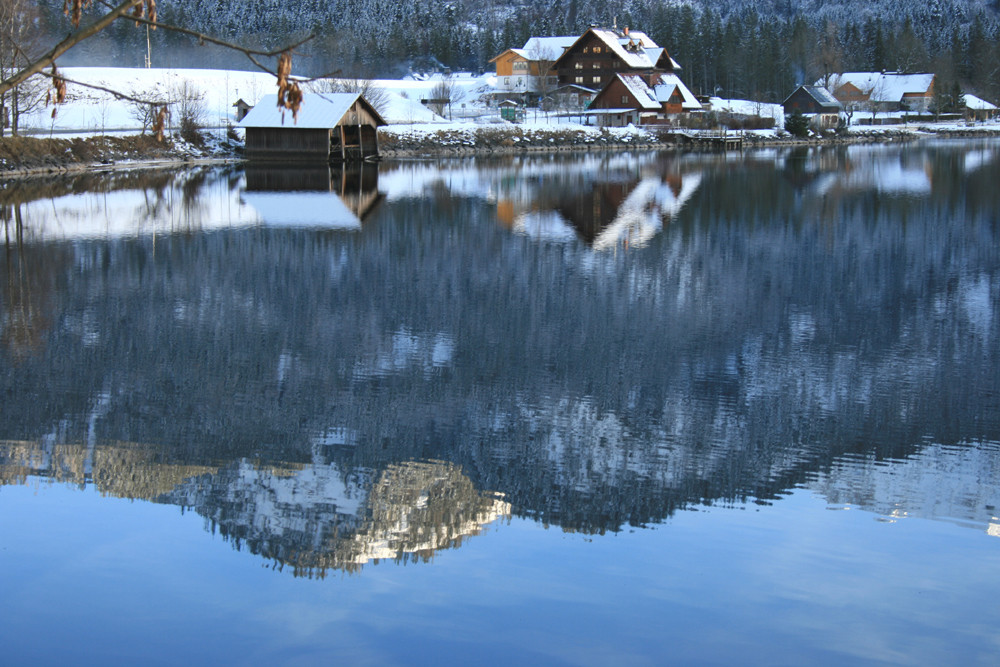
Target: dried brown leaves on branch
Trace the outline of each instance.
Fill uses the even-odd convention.
[[[64,15],[69,16],[74,26],[78,28],[81,22],[83,10],[88,9],[92,4],[93,0],[64,0]],[[131,15],[136,18],[145,18],[155,24],[157,19],[156,3],[155,0],[138,0],[131,12]]]
[[[66,98],[66,80],[59,74],[55,65],[52,65],[51,86],[46,96],[46,105],[52,104],[53,108],[51,114],[52,119],[56,117],[58,105],[63,104]]]
[[[164,104],[153,108],[154,113],[153,116],[152,130],[155,134],[158,141],[162,142],[164,139],[164,134],[169,114],[168,106]]]
[[[279,108],[292,110],[293,120],[297,122],[297,115],[302,103],[303,95],[298,83],[288,79],[291,73],[292,59],[290,54],[287,50],[279,55],[277,67],[277,77],[278,93],[277,104]]]

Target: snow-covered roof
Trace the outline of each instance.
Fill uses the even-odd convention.
[[[563,53],[567,49],[575,43],[579,37],[577,36],[554,36],[552,37],[531,37],[524,45],[521,49],[514,49],[514,51],[530,60],[557,60]]]
[[[998,110],[997,106],[974,95],[966,93],[963,96],[965,107],[972,110]]]
[[[841,110],[844,106],[825,88],[821,86],[810,86],[802,85],[786,98],[783,104],[785,104],[798,92],[799,88],[815,100],[816,102],[825,107],[834,107]]]
[[[840,108],[842,107],[841,103],[825,88],[820,86],[803,86],[804,90],[813,97],[816,101],[825,106],[832,106]]]
[[[245,128],[286,127],[304,129],[327,129],[335,127],[359,97],[360,93],[316,93],[308,92],[304,95],[297,119],[293,119],[292,112],[277,107],[277,95],[273,94],[263,96],[238,125]]]
[[[895,72],[849,72],[835,76],[831,82],[831,87],[835,90],[849,82],[863,92],[870,95],[871,102],[899,102],[907,94],[913,94],[924,95],[928,93],[934,80],[934,74],[903,74]],[[823,81],[817,81],[815,86],[821,86]]]
[[[637,101],[642,110],[658,111],[662,109],[662,104],[668,101],[675,92],[679,92],[682,99],[682,108],[688,110],[700,109],[701,105],[693,95],[686,87],[676,74],[660,74],[654,86],[650,87],[642,76],[617,74],[616,76]]]
[[[695,97],[676,74],[659,74],[655,84],[651,88],[642,77],[637,74],[615,74],[618,78],[639,104],[639,108],[645,111],[660,111],[663,107],[663,103],[668,101],[675,92],[680,92],[682,109],[700,109],[701,105]],[[604,108],[605,112],[610,110]]]
[[[682,99],[682,108],[693,110],[703,108],[697,99],[683,83],[678,75],[671,73],[658,74],[658,79],[654,88],[658,100],[663,101],[667,101],[675,88],[680,92]],[[660,87],[664,87],[661,93]],[[666,94],[666,98],[661,96]]]
[[[626,37],[612,30],[595,28],[589,30],[609,47],[630,69],[650,69],[655,67],[657,61],[651,58],[650,49],[660,48],[642,32],[631,32]],[[656,55],[662,54],[662,48]]]
[[[661,109],[661,104],[657,101],[655,93],[646,83],[640,75],[626,75],[618,74],[617,77],[625,86],[632,95],[637,101],[642,109],[651,110],[657,110]]]

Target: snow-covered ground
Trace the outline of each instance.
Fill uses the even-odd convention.
[[[162,69],[69,67],[59,71],[69,80],[67,102],[58,108],[53,119],[51,107],[38,109],[20,120],[23,133],[73,135],[112,132],[136,132],[142,130],[142,123],[133,103],[118,99],[110,93],[75,83],[88,84],[142,98],[176,98],[184,85],[204,96],[203,124],[222,133],[226,127],[236,124],[234,103],[240,98],[252,105],[264,95],[276,91],[274,76],[261,72],[196,69]],[[501,123],[495,109],[486,106],[486,95],[492,91],[495,77],[491,74],[479,76],[456,74],[450,78],[453,90],[453,103],[442,117],[421,104],[421,100],[433,97],[432,90],[443,81],[441,75],[393,80],[375,80],[375,84],[386,92],[383,116],[390,124],[388,131],[401,135],[411,135],[453,131],[471,133],[475,128],[492,123]],[[752,131],[762,138],[772,137],[785,125],[782,105],[712,97],[712,110],[774,119],[776,130]],[[585,126],[584,117],[551,114],[529,109],[524,120],[516,126],[528,131],[545,128],[596,131],[593,126]],[[870,114],[855,116],[854,132],[914,131],[932,121],[893,124],[889,118],[883,126],[858,125],[857,120]],[[935,124],[938,130],[968,129],[964,121],[949,125]],[[985,127],[1000,128],[1000,121],[991,121]],[[636,132],[632,128],[613,132]],[[308,105],[308,91],[304,103]]]
[[[72,83],[77,82],[120,92],[140,99],[176,98],[181,87],[185,85],[203,95],[205,112],[203,122],[206,126],[223,128],[236,123],[234,103],[240,98],[253,106],[265,94],[276,92],[275,78],[267,73],[202,69],[164,69],[67,67],[59,71],[68,81],[68,101],[59,107],[53,119],[51,107],[39,109],[21,119],[23,130],[44,133],[92,133],[142,129],[141,120],[134,114],[135,104],[115,98],[111,93]],[[422,79],[378,80],[375,84],[386,91],[386,105],[383,116],[392,124],[446,124],[450,121],[434,113],[419,101],[432,97],[431,92],[443,79],[438,75]],[[482,110],[481,96],[492,89],[492,76],[475,77],[459,74],[450,78],[453,89],[453,116],[473,115]]]

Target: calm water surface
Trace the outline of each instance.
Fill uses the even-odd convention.
[[[119,173],[10,183],[0,190],[5,249],[0,258],[0,641],[8,664],[760,664],[997,664],[1000,632],[1000,142],[926,142],[913,145],[757,152],[725,156],[615,154],[439,163],[388,163],[358,171],[286,172],[235,168]]]

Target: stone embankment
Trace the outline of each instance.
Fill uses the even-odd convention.
[[[392,159],[527,154],[613,150],[714,150],[712,144],[697,140],[701,135],[676,131],[627,128],[527,128],[519,126],[454,128],[437,130],[426,128],[401,130],[391,126],[380,133],[380,151],[382,159]],[[200,142],[199,146],[175,137],[162,142],[149,134],[128,136],[101,136],[69,139],[18,137],[0,137],[0,179],[34,174],[52,174],[85,170],[159,166],[209,161],[242,160],[242,144],[229,138],[219,143]],[[1000,125],[993,123],[968,127],[934,125],[855,130],[800,139],[785,133],[754,131],[727,134],[741,137],[743,148],[805,145],[814,146],[856,143],[902,142],[931,137],[1000,138]]]
[[[619,128],[583,129],[538,129],[517,127],[398,131],[391,127],[380,133],[380,152],[383,158],[396,158],[535,153],[588,150],[712,150],[712,144],[698,139],[719,136],[715,133],[699,134],[668,130],[651,131]],[[784,132],[729,132],[728,137],[740,136],[746,148],[773,146],[824,145],[913,141],[930,136],[949,137],[1000,137],[1000,125],[991,125],[963,129],[954,127],[913,126],[909,128],[881,128],[798,138]]]

